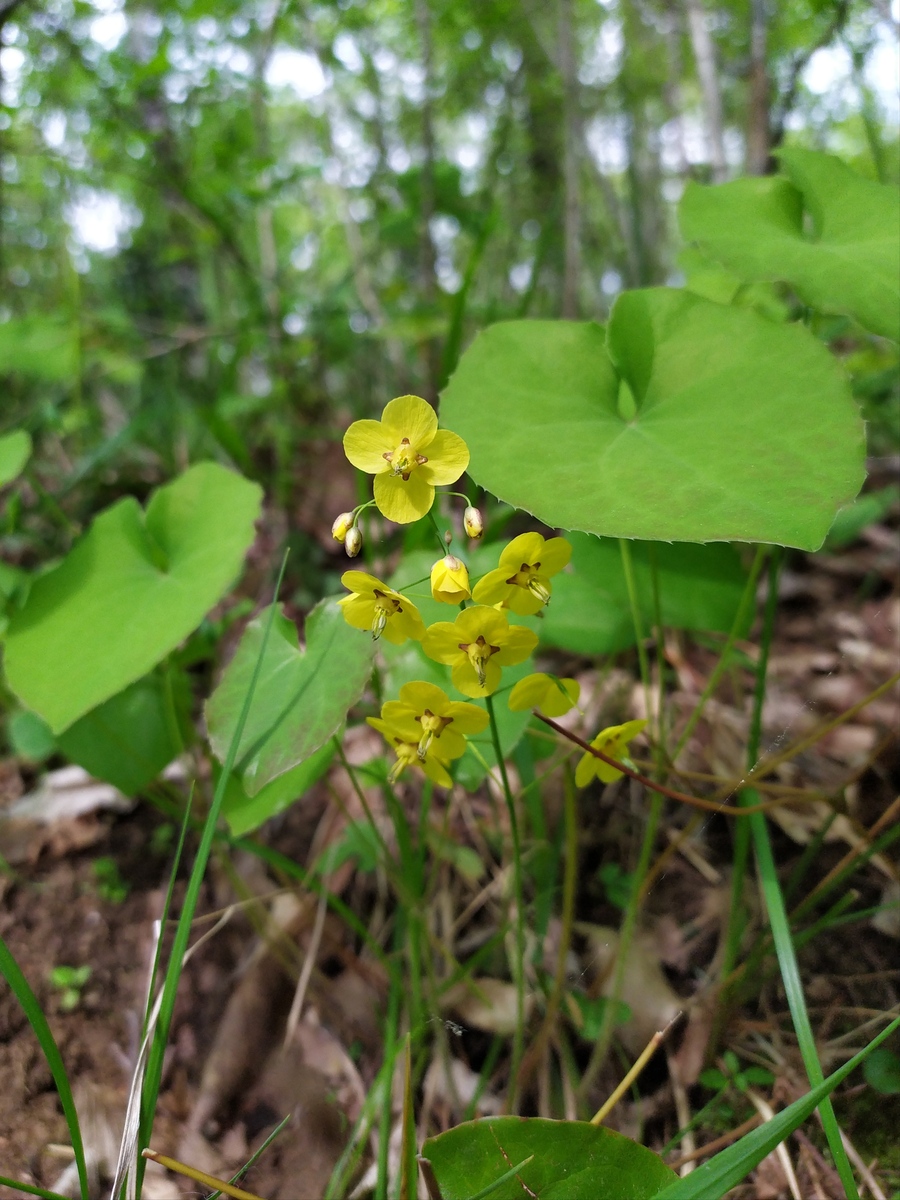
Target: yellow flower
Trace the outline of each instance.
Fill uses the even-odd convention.
[[[514,685],[508,698],[508,705],[511,711],[522,711],[538,708],[547,716],[552,717],[564,715],[578,702],[580,691],[579,684],[574,679],[568,678],[560,679],[544,673],[534,673],[523,678]]]
[[[404,396],[389,401],[380,420],[362,420],[354,422],[345,433],[343,443],[346,456],[354,466],[374,476],[374,500],[384,516],[397,523],[410,523],[425,515],[433,505],[435,485],[453,484],[465,471],[469,461],[468,447],[461,437],[447,430],[438,430],[438,417],[426,401],[416,396]]]
[[[368,573],[353,570],[343,573],[341,583],[352,593],[338,601],[345,619],[352,627],[363,630],[371,630],[374,640],[382,635],[393,644],[401,644],[408,639],[421,640],[426,629],[415,604]]]
[[[536,614],[550,599],[552,588],[548,577],[557,573],[568,563],[571,556],[571,544],[565,539],[560,537],[545,539],[535,531],[518,536],[510,542],[500,555],[498,568],[486,574],[475,586],[473,596],[475,603],[501,606],[521,615]]]
[[[449,554],[433,565],[431,572],[431,589],[433,598],[437,601],[457,605],[471,597],[467,568],[459,558]]]
[[[609,727],[601,731],[591,742],[592,747],[621,762],[630,742],[647,724],[647,720],[634,720],[618,726]],[[575,774],[575,782],[578,787],[584,787],[596,776],[603,782],[608,783],[622,777],[622,772],[592,755],[585,753],[578,763]]]
[[[406,684],[400,689],[399,700],[386,702],[382,708],[381,717],[398,730],[407,741],[417,739],[419,759],[424,762],[429,749],[436,741],[435,752],[447,760],[461,757],[466,748],[465,736],[482,732],[488,724],[488,715],[485,709],[460,701],[451,701],[441,688],[428,682],[417,681]]]
[[[500,683],[502,667],[522,662],[537,645],[537,635],[523,626],[510,626],[505,615],[492,607],[476,606],[461,611],[454,622],[438,622],[428,628],[422,640],[422,648],[429,657],[452,667],[452,683],[461,692],[475,699],[492,694]]]
[[[447,769],[452,756],[445,753],[443,747],[438,748],[434,743],[427,747],[424,755],[420,754],[419,743],[414,734],[410,736],[407,730],[381,718],[368,717],[367,722],[382,734],[395,751],[397,758],[389,774],[389,780],[394,783],[408,766],[418,766],[424,771],[426,776],[434,782],[446,788],[452,787],[452,779]]]

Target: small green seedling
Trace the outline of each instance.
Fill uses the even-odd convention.
[[[83,966],[77,967],[61,965],[51,969],[48,973],[48,979],[52,986],[61,991],[59,1006],[62,1011],[69,1012],[75,1009],[80,1003],[82,990],[91,976],[92,970],[91,966]]]

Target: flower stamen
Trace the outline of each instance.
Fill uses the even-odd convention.
[[[465,644],[458,644],[458,648],[466,654],[476,674],[480,686],[484,688],[486,680],[485,664],[493,654],[499,652],[500,647],[487,644],[483,635],[479,635],[475,641]]]

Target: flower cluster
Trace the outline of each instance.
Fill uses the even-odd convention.
[[[365,571],[345,571],[341,580],[349,594],[338,601],[350,626],[397,645],[413,639],[427,657],[450,668],[452,685],[464,696],[487,701],[501,686],[503,669],[524,662],[537,646],[537,635],[524,625],[510,622],[509,613],[522,618],[536,615],[552,600],[552,580],[570,561],[571,545],[566,539],[528,532],[515,537],[500,551],[498,565],[471,584],[466,563],[449,551],[435,562],[429,575],[432,600],[461,608],[455,619],[426,624],[411,598]],[[434,409],[420,397],[402,396],[387,403],[380,420],[358,420],[349,426],[342,442],[349,462],[374,477],[374,499],[336,517],[331,532],[353,558],[363,548],[358,515],[372,504],[389,520],[405,525],[428,515],[435,500],[435,487],[456,482],[469,466],[469,448],[457,434],[439,428]],[[368,717],[368,723],[382,734],[397,756],[389,776],[393,782],[408,767],[418,767],[435,784],[451,786],[450,765],[466,752],[466,738],[485,731],[490,712],[474,704],[453,700],[437,685],[417,680],[401,687],[398,699],[385,701],[378,717]],[[562,716],[579,702],[578,682],[535,672],[514,683],[507,700],[511,711],[534,710],[548,718]],[[630,739],[644,728],[645,721],[633,721],[601,731],[591,745],[620,762]],[[576,768],[576,784],[582,788],[595,777],[607,783],[622,775],[614,766],[586,752]],[[464,530],[470,539],[481,538],[485,525],[478,509],[468,502],[463,517]]]

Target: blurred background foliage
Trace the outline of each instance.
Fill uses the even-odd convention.
[[[303,546],[292,568],[305,567],[312,600],[339,567],[326,530],[341,505],[321,481],[338,469],[337,441],[349,418],[377,411],[390,396],[411,392],[434,399],[475,331],[505,316],[604,318],[621,288],[682,281],[675,207],[687,179],[714,180],[775,169],[774,151],[785,141],[835,151],[872,179],[897,180],[896,5],[858,0],[552,0],[339,0],[335,2],[200,0],[0,0],[0,433],[24,426],[38,445],[30,472],[33,512],[6,511],[5,545],[26,567],[34,545],[63,550],[94,511],[123,491],[140,495],[195,460],[214,457],[261,481]],[[833,322],[821,331],[846,359],[874,428],[873,452],[897,451],[889,416],[897,378],[896,360],[883,343]]]

